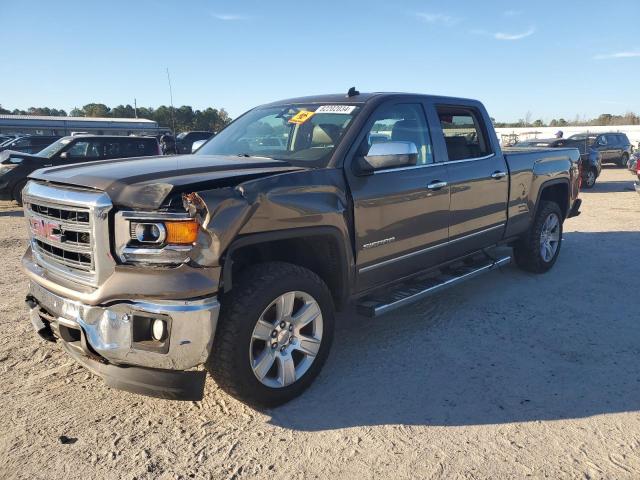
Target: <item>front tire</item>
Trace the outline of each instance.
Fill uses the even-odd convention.
[[[556,202],[543,201],[529,230],[514,246],[514,255],[517,265],[523,269],[535,273],[544,273],[553,267],[559,254],[562,241],[562,213]]]
[[[300,395],[313,381],[320,371],[328,355],[333,338],[334,322],[334,309],[331,295],[326,285],[316,274],[305,268],[282,262],[269,262],[249,267],[240,274],[231,292],[222,299],[222,308],[212,351],[206,367],[218,385],[229,394],[250,405],[273,407],[287,402]]]

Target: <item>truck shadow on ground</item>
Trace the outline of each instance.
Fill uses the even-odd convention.
[[[457,426],[578,418],[640,409],[640,355],[638,307],[630,281],[637,273],[634,262],[628,261],[640,241],[640,232],[610,232],[606,233],[565,233],[561,255],[554,269],[545,275],[528,274],[510,266],[373,321],[348,312],[340,314],[332,353],[322,374],[305,394],[286,405],[269,411],[272,424],[291,429],[312,431],[385,424]]]

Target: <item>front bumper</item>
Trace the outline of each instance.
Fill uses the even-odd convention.
[[[204,372],[185,372],[183,371],[203,364],[209,356],[215,332],[220,306],[216,297],[185,301],[132,301],[93,306],[67,299],[53,293],[32,281],[27,299],[32,322],[41,336],[50,340],[61,340],[66,350],[83,365],[104,378],[108,385],[134,392],[166,398],[181,398],[180,392],[188,399],[194,399],[194,390],[186,387],[195,383],[201,398],[204,385]],[[160,342],[152,339],[148,327],[154,318],[163,319],[167,329],[166,337]]]

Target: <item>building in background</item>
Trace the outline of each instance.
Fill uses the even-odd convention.
[[[70,135],[75,132],[83,132],[101,135],[151,135],[156,136],[170,130],[166,127],[159,127],[157,122],[148,119],[126,118],[74,117],[52,116],[5,115],[0,115],[0,134],[56,135],[61,136]]]

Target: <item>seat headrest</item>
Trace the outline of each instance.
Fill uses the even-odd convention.
[[[312,145],[325,145],[329,144],[331,145],[335,144],[338,139],[339,133],[339,127],[335,125],[329,124],[321,124],[314,126],[312,134]]]

